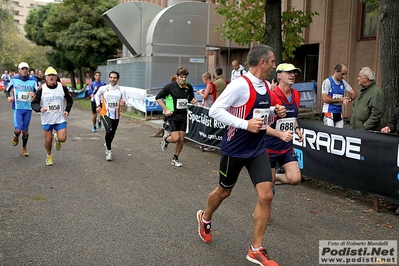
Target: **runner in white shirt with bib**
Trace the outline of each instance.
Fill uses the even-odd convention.
[[[53,67],[49,67],[45,72],[46,83],[41,86],[37,92],[32,102],[32,109],[40,113],[42,126],[44,133],[45,141],[44,146],[47,152],[46,163],[47,166],[53,166],[52,145],[53,138],[55,141],[54,146],[57,151],[61,149],[61,143],[65,142],[67,137],[67,125],[66,118],[69,114],[73,104],[73,99],[71,94],[66,87],[59,82],[57,82],[57,72]]]
[[[97,106],[96,110],[101,116],[105,130],[106,130],[104,148],[105,146],[106,161],[112,161],[113,159],[111,145],[116,133],[119,124],[120,114],[120,107],[125,105],[127,100],[125,94],[121,90],[118,84],[119,78],[120,78],[119,73],[115,71],[111,71],[109,74],[109,84],[104,86],[100,87],[95,95],[95,101]]]

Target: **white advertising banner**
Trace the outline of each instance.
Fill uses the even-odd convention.
[[[143,112],[146,112],[146,98],[147,94],[146,90],[143,89],[130,87],[120,86],[121,90],[126,96],[127,102],[127,106],[132,107]]]

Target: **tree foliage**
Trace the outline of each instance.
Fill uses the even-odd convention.
[[[55,46],[55,42],[50,41],[46,36],[46,32],[44,28],[44,24],[49,14],[52,4],[48,4],[40,8],[31,10],[26,20],[24,27],[26,33],[25,37],[38,45],[43,46]]]
[[[217,13],[224,17],[223,24],[217,27],[216,29],[221,31],[221,36],[225,39],[230,39],[240,45],[247,45],[253,41],[259,41],[263,42],[265,37],[265,31],[259,30],[265,28],[265,15],[263,11],[265,6],[265,2],[256,0],[237,1],[237,4],[231,4],[231,1],[227,0],[217,0],[218,5],[215,9]]]
[[[14,25],[12,17],[8,10],[0,8],[0,22],[1,20],[0,27],[0,65],[5,69],[13,69],[15,64],[13,58],[15,51],[14,43],[11,38],[16,36],[17,27]],[[1,74],[3,72],[3,68],[2,70]]]
[[[26,37],[33,41],[39,45],[50,45],[56,52],[52,53],[48,57],[51,63],[58,67],[69,67],[70,72],[74,69],[90,68],[91,73],[95,71],[98,65],[105,64],[108,59],[113,58],[121,47],[121,42],[102,17],[102,14],[118,4],[117,0],[93,0],[89,1],[81,0],[65,0],[58,4],[49,4],[42,8],[34,12],[29,13],[28,19],[31,25],[24,27],[27,33]],[[55,60],[55,55],[62,55],[62,60]],[[74,82],[73,71],[71,72],[72,82]]]
[[[30,42],[24,38],[19,34],[18,29],[13,20],[12,16],[8,10],[0,8],[0,33],[0,68],[2,73],[3,70],[16,71],[17,69],[17,64],[22,61],[28,62],[32,69],[41,69],[48,66],[48,62],[43,54],[49,49],[40,47]]]
[[[114,32],[106,23],[102,16],[103,13],[119,3],[115,0],[110,1],[108,0],[86,1],[80,0],[65,0],[61,5],[55,5],[54,11],[47,19],[48,24],[46,28],[52,35],[53,41],[55,41],[57,47],[66,52],[66,57],[78,66],[87,67],[95,70],[99,64],[104,64],[106,60],[112,57],[117,53],[117,49],[121,47],[121,43]]]
[[[276,38],[283,39],[284,43],[281,51],[283,59],[292,58],[295,50],[303,42],[302,33],[304,28],[309,26],[312,21],[312,17],[319,13],[306,10],[305,12],[291,8],[281,14],[281,0],[269,0],[265,1],[253,0],[247,0],[237,1],[232,5],[230,0],[217,0],[218,5],[215,11],[224,18],[224,23],[215,29],[221,31],[222,38],[231,40],[241,45],[247,45],[254,41],[261,43],[269,44],[271,39]],[[268,15],[270,17],[276,16],[281,22],[282,27],[279,36],[269,36],[267,32],[273,29],[267,19]],[[268,9],[267,5],[278,5],[280,12],[276,12],[276,8]],[[272,47],[276,50],[280,50],[279,47]]]
[[[283,45],[283,58],[294,58],[294,52],[301,44],[304,40],[302,37],[303,29],[309,27],[313,16],[319,14],[316,12],[312,12],[309,10],[304,11],[300,10],[296,10],[293,8],[289,8],[287,11],[283,12],[281,19],[282,19]]]
[[[370,13],[378,12],[379,10],[379,0],[361,0],[359,1],[365,3],[366,6],[369,11],[370,9]],[[370,15],[372,15],[371,13]]]

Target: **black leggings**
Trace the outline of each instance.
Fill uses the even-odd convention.
[[[102,116],[103,124],[106,132],[105,139],[107,150],[111,150],[111,144],[114,138],[119,123],[119,119],[111,119],[107,116]]]

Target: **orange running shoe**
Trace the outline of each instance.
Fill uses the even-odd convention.
[[[202,221],[203,213],[205,213],[201,210],[200,209],[197,213],[198,228],[198,232],[200,237],[204,242],[209,243],[212,241],[211,227],[211,223],[205,223]]]
[[[267,255],[267,251],[262,247],[261,248],[260,246],[259,251],[252,251],[252,249],[250,248],[246,257],[247,259],[248,260],[256,264],[266,266],[278,266],[280,265],[276,262],[270,259],[268,253]]]

